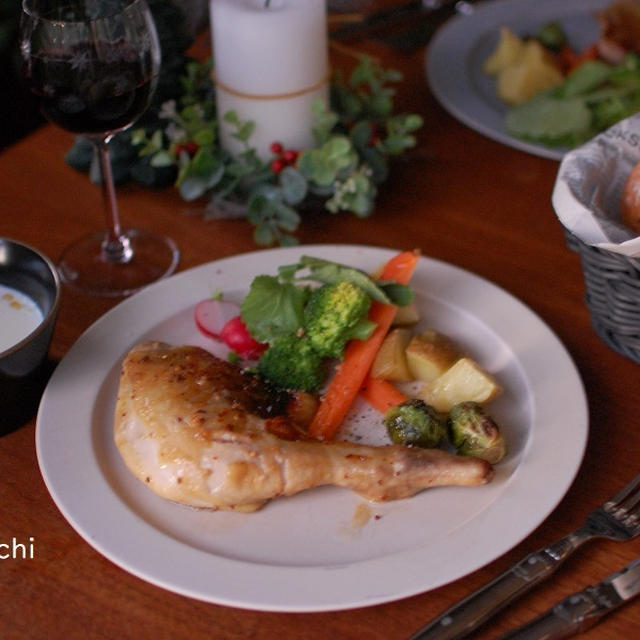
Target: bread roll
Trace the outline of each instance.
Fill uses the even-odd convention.
[[[624,224],[636,233],[640,235],[640,162],[634,166],[627,179],[623,188],[621,203],[621,217]]]

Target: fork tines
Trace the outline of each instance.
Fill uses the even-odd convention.
[[[640,475],[638,475],[617,494],[603,505],[604,510],[618,519],[622,520],[626,526],[633,526],[640,523]]]

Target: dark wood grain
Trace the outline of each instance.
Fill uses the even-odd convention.
[[[33,413],[0,441],[0,540],[35,538],[34,560],[0,560],[0,637],[7,639],[78,638],[184,638],[308,640],[341,639],[400,640],[478,586],[499,574],[516,560],[578,526],[584,516],[640,470],[640,368],[608,348],[594,334],[583,299],[583,279],[577,258],[568,248],[549,199],[558,167],[556,162],[524,154],[487,139],[460,124],[441,109],[428,90],[423,71],[423,51],[404,56],[371,42],[360,46],[381,57],[386,65],[401,69],[406,76],[397,96],[398,108],[419,112],[425,121],[416,149],[394,166],[389,182],[382,188],[374,215],[365,221],[349,215],[306,214],[298,237],[302,243],[353,243],[400,248],[420,248],[423,254],[463,267],[496,283],[531,307],[563,340],[583,379],[589,399],[590,433],[585,459],[569,492],[545,521],[520,544],[484,568],[434,591],[385,605],[337,613],[287,614],[254,612],[207,604],[169,593],[123,572],[84,542],[56,509],[39,473],[34,444],[35,420]],[[101,227],[100,190],[65,164],[64,156],[71,142],[69,135],[48,125],[0,154],[0,234],[32,244],[55,259],[71,238]],[[173,236],[182,250],[181,270],[218,258],[252,250],[251,228],[244,221],[210,221],[184,213],[202,204],[185,204],[173,189],[153,191],[130,185],[118,189],[122,221]],[[570,559],[557,577],[509,608],[476,637],[490,639],[541,612],[561,598],[599,580],[631,561],[640,551],[640,540],[625,544],[603,541],[593,543]],[[118,301],[82,296],[65,289],[50,354],[52,369],[86,328]],[[611,616],[583,637],[610,640],[633,637],[640,626],[640,603],[633,603]],[[335,65],[348,64],[345,57],[336,56]]]

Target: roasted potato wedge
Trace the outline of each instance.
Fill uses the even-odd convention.
[[[522,54],[524,47],[524,41],[511,31],[508,27],[502,26],[500,29],[500,34],[498,44],[490,57],[485,60],[483,67],[484,72],[491,75],[497,74],[507,67],[515,63]]]
[[[526,42],[523,52],[516,62],[500,71],[497,81],[497,90],[499,97],[509,104],[516,104],[526,101],[534,95],[542,91],[563,83],[563,76],[560,70],[552,59],[550,55],[538,41],[533,40]]]
[[[425,382],[431,382],[437,378],[453,365],[462,354],[448,337],[433,329],[428,329],[422,333],[414,336],[407,346],[406,353],[407,364],[413,379]]]
[[[402,307],[398,307],[393,322],[393,326],[404,326],[416,324],[420,318],[416,305],[413,302],[408,305]]]
[[[494,378],[486,372],[472,358],[464,357],[457,360],[453,366],[440,376],[431,382],[425,383],[419,391],[419,397],[438,410],[444,412],[448,411],[454,406],[462,402],[469,401],[485,404],[501,393],[501,388]]]
[[[407,328],[399,328],[391,329],[385,338],[376,356],[371,368],[371,376],[392,381],[403,382],[413,380],[407,365],[407,361],[405,353],[407,346],[411,338],[411,330]]]

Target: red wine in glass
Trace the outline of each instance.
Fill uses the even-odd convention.
[[[127,128],[147,110],[154,92],[160,67],[160,49],[152,17],[145,0],[76,0],[60,5],[47,0],[24,0],[21,24],[21,50],[24,69],[33,93],[39,97],[42,112],[48,120],[66,130],[85,136],[94,143],[100,161],[107,227],[106,231],[92,234],[74,243],[63,252],[58,265],[61,277],[70,286],[86,293],[117,296],[129,294],[175,271],[179,257],[178,249],[170,238],[135,229],[121,230],[107,144],[114,134]]]
[[[69,131],[80,134],[102,134],[123,129],[139,118],[146,110],[153,94],[155,78],[145,77],[136,61],[128,61],[127,51],[130,47],[123,43],[107,47],[113,51],[109,69],[102,69],[104,63],[99,62],[85,72],[89,74],[82,83],[76,80],[75,60],[81,60],[86,50],[86,45],[77,47],[67,55],[56,58],[53,53],[32,59],[31,91],[39,97],[43,114],[48,120]]]

